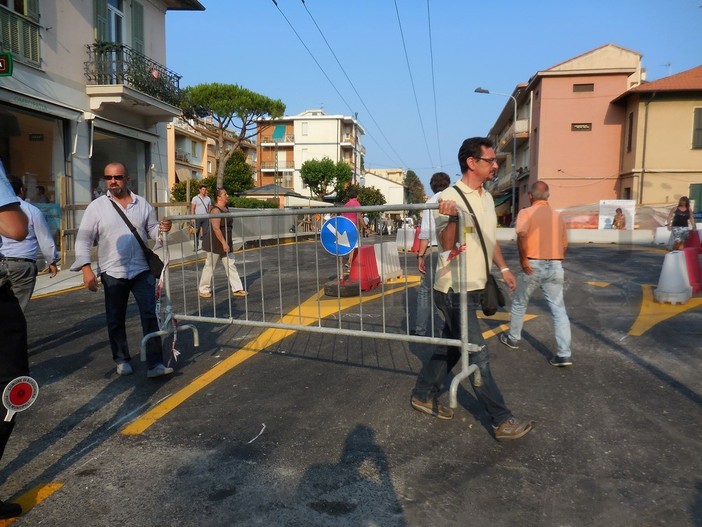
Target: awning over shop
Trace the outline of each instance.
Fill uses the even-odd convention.
[[[494,199],[494,204],[496,207],[502,204],[512,197],[512,193],[508,193],[508,194],[495,198]]]

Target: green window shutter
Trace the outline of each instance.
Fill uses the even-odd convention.
[[[132,5],[132,46],[134,50],[140,53],[144,54],[144,22],[143,5],[133,0]]]
[[[108,36],[108,28],[107,5],[107,0],[94,0],[95,28],[95,40],[99,42],[107,41]]]
[[[281,141],[284,139],[285,135],[286,126],[284,125],[276,125],[273,132],[272,139],[275,141]]]
[[[26,16],[34,21],[39,22],[40,18],[39,5],[39,0],[26,0]]]
[[[694,108],[694,119],[693,136],[692,147],[696,149],[702,148],[702,108]]]

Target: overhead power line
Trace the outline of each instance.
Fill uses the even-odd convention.
[[[394,0],[395,8],[403,47],[407,66],[412,88],[416,107],[424,141],[431,165],[434,165],[427,140],[427,138],[420,110],[414,81],[411,70],[401,21],[397,4],[397,0]]]
[[[322,30],[309,10],[306,4],[305,0],[301,0],[302,3],[305,9],[337,63],[353,90],[368,114],[368,115],[377,128],[381,135],[400,162],[401,166],[406,166],[401,157],[390,142],[368,107],[341,63]],[[385,151],[382,152],[389,158],[390,158]]]
[[[434,63],[432,39],[431,17],[430,14],[429,0],[427,0],[427,16],[429,40],[432,86],[434,110],[437,143],[438,151],[438,165],[441,166],[442,160],[438,118],[437,105],[436,88],[434,68]]]
[[[351,113],[354,114],[354,112],[350,105],[336,87],[333,82],[322,67],[293,26],[292,24],[285,15],[280,8],[276,0],[272,0],[272,1],[280,13],[286,21],[301,43],[325,77],[329,82],[337,94],[346,105]]]

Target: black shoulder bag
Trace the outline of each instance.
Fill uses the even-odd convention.
[[[484,316],[492,316],[497,312],[499,308],[505,306],[505,298],[495,278],[490,271],[490,264],[488,260],[486,247],[479,223],[475,214],[469,202],[464,194],[458,186],[453,185],[457,192],[463,200],[474,219],[475,228],[479,237],[484,255],[486,268],[486,274],[487,280],[484,288],[480,295],[480,302]]]
[[[126,224],[137,240],[143,251],[151,273],[155,278],[160,279],[164,266],[164,264],[157,254],[147,247],[137,232],[136,229],[126,216],[119,206],[114,201],[110,200],[110,202]]]

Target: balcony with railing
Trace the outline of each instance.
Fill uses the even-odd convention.
[[[523,142],[529,138],[529,123],[528,119],[518,119],[516,122],[516,127],[513,122],[511,125],[504,133],[500,135],[497,146],[500,151],[512,151],[512,142],[513,136],[517,141],[518,146]]]
[[[41,45],[40,26],[36,21],[14,12],[5,7],[0,4],[0,50],[11,52],[14,60],[34,66],[41,67]]]
[[[279,138],[275,138],[271,135],[261,135],[261,145],[272,144],[278,143],[279,145],[287,143],[290,144],[294,144],[295,138],[294,134],[286,134]]]
[[[283,170],[294,170],[294,161],[278,161],[277,165],[277,169],[282,171]],[[275,161],[263,161],[261,164],[261,169],[268,171],[276,169],[276,165]]]
[[[97,42],[86,46],[88,59],[84,64],[84,70],[87,83],[86,92],[91,98],[91,109],[97,112],[104,110],[106,105],[116,105],[121,109],[140,114],[151,121],[156,122],[167,120],[182,113],[178,108],[181,98],[179,83],[181,76],[155,61],[125,45],[111,42]]]

